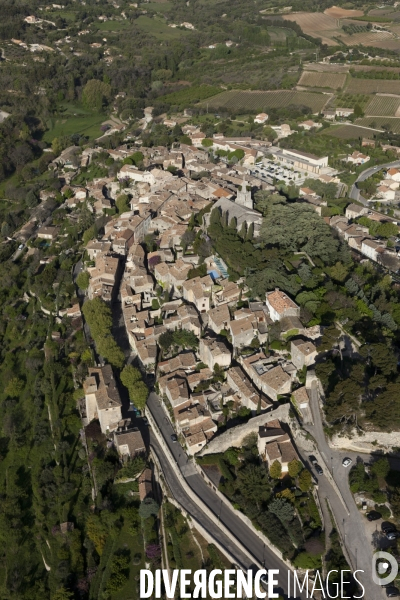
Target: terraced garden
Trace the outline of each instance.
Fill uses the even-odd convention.
[[[306,106],[310,108],[313,113],[320,112],[331,98],[331,95],[308,92],[299,92],[287,90],[269,91],[253,91],[231,90],[217,95],[207,100],[208,107],[216,109],[224,108],[234,110],[261,110],[285,107],[292,105]],[[206,104],[203,101],[201,105]]]

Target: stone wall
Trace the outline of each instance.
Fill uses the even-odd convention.
[[[257,433],[259,427],[268,422],[275,419],[285,422],[289,422],[289,414],[290,404],[285,404],[268,413],[251,418],[247,423],[233,427],[212,439],[210,443],[199,452],[197,456],[202,456],[209,454],[224,452],[231,447],[242,447],[244,438],[251,433]]]

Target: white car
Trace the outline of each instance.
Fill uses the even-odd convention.
[[[351,458],[347,457],[343,459],[342,464],[345,468],[346,468],[351,465],[353,461],[352,460]]]

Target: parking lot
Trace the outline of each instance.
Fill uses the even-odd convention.
[[[264,158],[262,163],[255,164],[250,171],[252,175],[268,183],[273,184],[274,180],[283,182],[288,185],[294,184],[298,186],[302,184],[306,178],[311,175],[296,170],[292,170],[282,165]]]

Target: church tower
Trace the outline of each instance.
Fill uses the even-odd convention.
[[[246,182],[244,178],[243,177],[243,182],[241,188],[238,190],[237,195],[235,202],[240,205],[244,207],[249,209],[253,209],[253,201],[251,195],[251,191],[247,191],[246,186]]]

